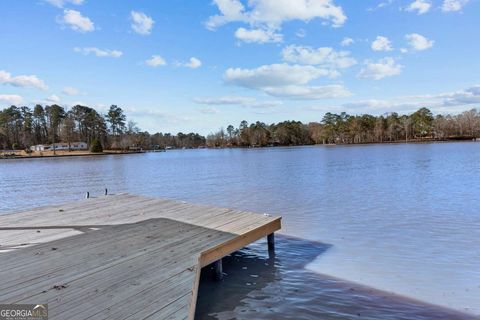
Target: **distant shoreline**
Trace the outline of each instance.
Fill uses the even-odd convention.
[[[314,146],[350,146],[373,145],[381,145],[414,144],[442,143],[473,143],[477,142],[480,143],[479,139],[475,140],[471,139],[446,139],[440,140],[426,139],[420,140],[416,140],[400,141],[401,140],[395,141],[373,142],[351,143],[330,143],[308,144],[280,145],[253,146],[227,146],[196,148],[193,149],[242,149],[263,148],[286,147],[291,147]],[[172,149],[175,150],[182,150],[180,149]]]
[[[273,148],[282,147],[295,147],[318,146],[332,147],[337,146],[351,146],[374,145],[388,145],[411,144],[447,143],[471,143],[480,142],[479,140],[464,140],[450,139],[448,140],[419,140],[397,141],[374,142],[354,143],[322,144],[285,145],[250,146],[234,146],[212,147],[186,148],[173,148],[167,150],[183,150],[206,149],[253,149]],[[43,159],[52,158],[75,157],[100,156],[117,155],[140,154],[154,152],[161,152],[159,151],[149,150],[127,151],[119,151],[107,150],[100,153],[95,153],[88,151],[58,151],[54,156],[51,152],[47,154],[39,155],[30,155],[24,154],[2,157],[0,154],[0,160],[19,159]]]
[[[29,155],[23,154],[12,156],[0,157],[0,160],[28,159],[45,159],[52,158],[75,157],[99,156],[115,155],[119,155],[136,154],[145,153],[145,151],[106,151],[98,153],[88,152],[90,151],[78,152],[73,151],[69,152],[61,152],[57,151],[55,155],[51,153],[42,155]]]

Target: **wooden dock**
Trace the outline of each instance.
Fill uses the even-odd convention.
[[[45,207],[17,213],[0,215],[0,303],[49,303],[49,319],[193,319],[194,315],[200,272],[202,268],[247,245],[280,229],[281,223],[280,217],[272,217],[248,212],[126,194],[120,194]]]

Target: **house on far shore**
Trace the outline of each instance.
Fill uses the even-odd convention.
[[[71,150],[69,151],[78,150],[87,150],[89,145],[85,142],[73,142],[69,144],[69,143],[62,142],[60,143],[56,143],[49,145],[45,145],[41,144],[32,146],[31,145],[30,150],[35,151],[45,151],[54,150],[55,148],[56,151],[63,150]]]
[[[45,151],[49,150],[50,146],[48,145],[38,144],[40,145],[35,145],[30,147],[30,150],[33,151]]]

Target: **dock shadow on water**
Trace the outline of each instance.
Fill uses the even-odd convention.
[[[433,319],[438,320],[479,319],[470,315],[428,304],[369,288],[357,284],[323,275],[305,269],[306,265],[328,250],[331,245],[278,235],[276,239],[276,254],[269,256],[266,241],[259,241],[223,259],[224,280],[217,282],[213,280],[213,272],[208,266],[202,270],[198,295],[195,319],[323,319],[327,320],[332,319]]]

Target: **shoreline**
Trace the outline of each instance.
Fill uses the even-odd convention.
[[[0,160],[5,160],[28,159],[41,159],[58,158],[77,157],[100,156],[114,155],[118,155],[139,154],[146,153],[146,151],[134,151],[122,152],[108,151],[104,151],[106,152],[96,153],[87,152],[77,153],[60,154],[52,155],[54,154],[42,155],[17,155],[9,157],[10,156],[4,157],[0,157]]]
[[[398,141],[373,142],[359,143],[349,143],[327,144],[311,144],[289,145],[278,145],[256,146],[235,146],[215,147],[183,148],[173,148],[168,150],[183,150],[206,149],[218,150],[219,149],[258,149],[271,148],[294,147],[309,147],[307,146],[316,147],[323,146],[327,147],[344,146],[354,146],[377,145],[390,145],[413,144],[425,144],[448,143],[471,143],[480,142],[477,140],[455,140],[420,140]],[[117,155],[140,154],[155,152],[154,150],[130,151],[107,151],[109,150],[99,153],[86,152],[74,153],[76,151],[71,151],[67,153],[52,155],[54,154],[40,155],[27,155],[23,154],[11,156],[0,156],[0,160],[29,159],[39,159],[58,158],[67,157],[98,156]],[[166,150],[161,152],[168,151]]]
[[[433,144],[440,143],[471,143],[480,142],[480,140],[455,140],[420,140],[398,141],[373,142],[355,143],[345,143],[329,144],[325,143],[315,144],[309,144],[287,145],[277,145],[255,146],[235,146],[215,147],[191,148],[192,149],[253,149],[272,148],[305,147],[319,147],[323,146],[327,147],[344,146],[352,146],[375,145],[392,145],[415,144]],[[175,149],[170,150],[184,150],[180,148]]]

